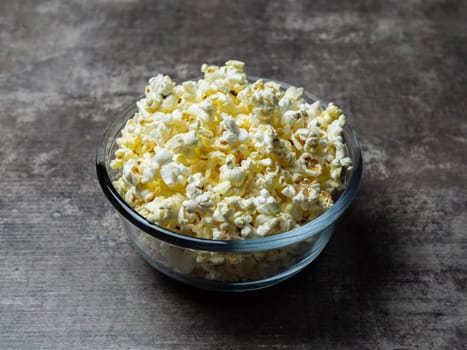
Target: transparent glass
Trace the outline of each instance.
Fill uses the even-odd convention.
[[[290,231],[266,237],[246,240],[211,240],[192,237],[168,230],[148,221],[123,200],[111,183],[120,175],[109,166],[117,146],[115,142],[127,120],[133,116],[136,110],[136,105],[132,104],[113,120],[104,134],[97,149],[96,164],[98,179],[104,193],[121,216],[124,229],[145,260],[161,272],[181,282],[200,288],[222,291],[243,291],[263,288],[280,282],[300,271],[317,257],[327,244],[333,232],[337,220],[348,207],[356,194],[362,173],[361,150],[355,134],[347,122],[344,130],[344,138],[348,155],[352,159],[353,168],[345,174],[345,190],[334,195],[335,205],[312,221]],[[318,100],[325,109],[326,103],[313,95],[305,92],[305,97],[309,104]],[[276,81],[284,88],[288,88],[288,84]],[[251,76],[252,81],[259,79]]]

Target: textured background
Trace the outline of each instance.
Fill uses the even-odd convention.
[[[94,349],[158,348],[163,349],[321,348],[390,349],[466,349],[467,337],[467,19],[466,1],[189,1],[29,1],[1,0],[0,13],[0,348],[61,349],[83,348]],[[342,219],[327,249],[308,269],[282,285],[264,291],[241,295],[212,294],[191,289],[166,279],[142,260],[123,234],[113,210],[98,187],[94,165],[95,146],[107,123],[124,107],[142,93],[147,78],[156,72],[168,73],[177,81],[199,76],[201,62],[221,64],[230,57],[246,61],[248,74],[273,78],[306,87],[315,94],[342,106],[359,137],[364,151],[364,174],[359,194]]]

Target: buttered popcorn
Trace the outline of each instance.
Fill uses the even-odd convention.
[[[150,79],[143,98],[137,102],[138,111],[126,124],[117,140],[118,148],[110,167],[120,170],[120,177],[113,184],[123,198],[143,216],[161,226],[188,235],[209,239],[234,240],[268,236],[292,229],[314,219],[333,205],[332,193],[343,188],[343,172],[352,168],[351,159],[346,155],[343,134],[345,116],[332,102],[324,111],[318,101],[310,105],[304,101],[302,88],[290,87],[285,91],[275,82],[259,80],[250,84],[244,71],[244,62],[228,61],[222,67],[203,65],[204,79],[176,84],[168,76],[158,75]]]

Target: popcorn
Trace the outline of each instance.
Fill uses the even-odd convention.
[[[135,159],[130,159],[124,164],[123,169],[123,174],[122,176],[125,181],[126,182],[135,186],[137,185],[141,176],[140,172],[137,166],[137,160]]]
[[[209,127],[213,121],[215,115],[214,112],[214,108],[212,103],[209,99],[201,102],[197,103],[191,105],[186,112],[194,117],[194,118],[199,120],[204,126]]]
[[[202,65],[203,79],[176,84],[167,76],[160,74],[150,79],[145,90],[145,97],[137,102],[138,111],[126,124],[117,140],[118,148],[110,166],[120,172],[120,176],[114,183],[115,188],[129,204],[150,221],[181,233],[207,239],[247,239],[272,235],[293,229],[315,218],[333,205],[332,193],[343,188],[342,176],[353,164],[347,155],[342,133],[346,120],[341,110],[331,103],[324,110],[319,102],[309,104],[305,101],[302,88],[290,87],[283,91],[276,82],[260,80],[249,84],[243,62],[231,60],[220,66]],[[200,263],[205,264],[207,275],[215,276],[215,266],[242,260],[237,256],[215,255],[192,255],[177,251],[172,253],[183,261],[179,271],[191,271]],[[266,254],[270,259],[274,254]]]
[[[300,157],[299,162],[301,171],[305,173],[307,175],[314,177],[318,177],[321,175],[322,171],[322,167],[317,159],[313,157],[310,153],[303,153]]]
[[[216,145],[222,148],[234,147],[238,142],[246,142],[249,136],[247,131],[243,128],[239,128],[236,122],[229,114],[223,113],[222,116],[223,120],[220,125],[223,130],[223,135],[216,140]]]
[[[191,170],[182,164],[175,162],[171,162],[166,164],[161,167],[160,174],[163,181],[168,187],[175,187],[180,185],[183,186],[187,183],[187,177]]]
[[[179,193],[169,197],[156,197],[151,201],[141,206],[138,211],[149,220],[155,222],[160,225],[172,228],[178,225],[178,212],[181,205],[183,201],[183,197]]]
[[[178,155],[186,161],[186,162],[191,163],[196,162],[197,156],[197,152],[200,144],[200,140],[196,132],[191,130],[186,133],[174,135],[172,138],[167,141],[165,146],[173,153]]]
[[[234,166],[235,158],[231,155],[229,155],[226,160],[225,164],[219,168],[219,172],[220,170],[219,176],[220,180],[224,182],[229,182],[233,186],[239,187],[242,186],[246,178],[245,173],[245,167],[247,167],[250,162],[244,161],[241,167]]]
[[[159,165],[163,165],[168,163],[172,161],[173,157],[173,154],[165,148],[159,147],[156,146],[154,149],[155,154],[153,160]]]

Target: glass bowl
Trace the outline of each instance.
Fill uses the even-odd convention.
[[[171,231],[148,221],[124,201],[112,184],[118,176],[118,172],[111,169],[109,165],[117,148],[116,140],[125,124],[134,114],[137,108],[135,102],[113,120],[104,134],[97,149],[96,165],[98,179],[104,193],[120,215],[123,226],[130,239],[147,262],[164,274],[176,280],[198,288],[220,291],[244,291],[264,288],[278,283],[296,274],[313,261],[322,251],[331,237],[337,220],[348,207],[356,194],[362,173],[361,150],[355,135],[347,122],[344,129],[344,138],[348,155],[353,161],[353,169],[345,174],[345,189],[334,196],[335,204],[328,210],[310,222],[287,232],[265,237],[245,240],[211,240],[192,237]],[[327,104],[315,96],[305,92],[304,97],[309,104],[319,100],[324,109]],[[285,89],[291,85],[285,83],[274,81]],[[248,77],[255,82],[258,78]]]

